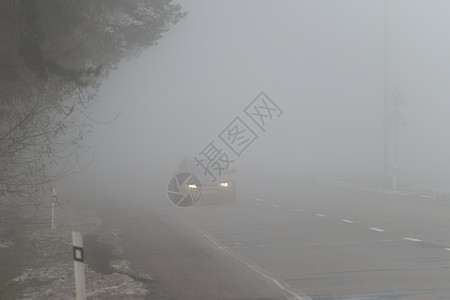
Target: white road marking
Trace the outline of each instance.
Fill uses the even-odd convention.
[[[303,210],[299,209],[294,209],[294,211],[299,212],[303,212]]]
[[[326,215],[320,214],[316,214],[316,216],[322,217],[326,217]]]
[[[355,222],[347,219],[343,219],[340,221],[348,223],[353,223]]]
[[[446,251],[450,251],[450,248],[445,248]]]
[[[402,238],[405,240],[416,242],[422,242],[422,240],[413,238]]]
[[[287,283],[285,281],[274,278],[270,273],[253,262],[243,257],[232,251],[213,236],[197,227],[193,224],[185,221],[184,223],[193,230],[199,233],[207,240],[214,245],[220,251],[245,265],[253,271],[261,276],[276,286],[285,293],[287,293],[289,298],[287,299],[298,300],[312,300],[312,299],[300,291],[293,288]]]
[[[370,229],[370,230],[378,232],[384,232],[385,230],[378,228],[372,227],[368,229]]]
[[[263,202],[264,200],[258,198],[253,196],[243,195],[244,194],[239,194],[240,197],[244,197],[250,199]]]
[[[272,204],[273,207],[280,207],[280,206],[276,204]]]

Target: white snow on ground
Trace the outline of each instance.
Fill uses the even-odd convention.
[[[7,248],[8,248],[13,245],[13,242],[5,240],[0,240],[0,248],[4,249]]]
[[[13,245],[13,242],[8,240],[4,237],[5,235],[4,229],[0,228],[0,249],[4,249],[8,248]]]
[[[41,281],[47,281],[50,283],[37,290],[28,292],[22,299],[27,300],[71,299],[75,299],[75,288],[73,270],[73,262],[52,266],[51,268],[27,269],[22,275],[14,280],[25,281],[31,279],[37,279]],[[127,300],[132,299],[143,299],[148,293],[144,283],[137,282],[128,276],[123,274],[115,273],[104,275],[97,273],[87,267],[86,270],[86,281],[87,297],[89,300],[100,299],[109,299],[114,300],[123,299]]]
[[[28,238],[34,242],[38,255],[37,262],[42,267],[25,269],[22,274],[13,280],[19,282],[36,281],[42,283],[39,286],[27,289],[20,299],[27,300],[46,300],[75,299],[75,289],[74,270],[72,257],[71,230],[77,230],[85,234],[95,234],[99,237],[97,242],[106,243],[114,248],[113,252],[117,260],[110,262],[110,274],[101,274],[86,266],[86,291],[88,300],[104,299],[115,300],[130,300],[143,299],[149,292],[146,283],[153,280],[146,274],[137,274],[130,266],[128,261],[118,259],[123,251],[120,245],[120,240],[117,233],[118,229],[105,228],[96,212],[85,207],[72,207],[67,203],[59,208],[55,233],[50,233],[48,228],[35,229],[28,234]]]

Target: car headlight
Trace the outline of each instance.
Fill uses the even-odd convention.
[[[222,182],[221,184],[220,182],[220,187],[226,188],[224,187],[229,187],[229,184],[226,182]]]
[[[196,189],[197,187],[197,185],[195,184],[190,184],[187,186],[191,189]]]

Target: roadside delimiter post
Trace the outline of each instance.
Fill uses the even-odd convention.
[[[52,207],[51,228],[51,232],[54,232],[55,230],[55,225],[56,211],[57,197],[57,193],[56,189],[52,188],[52,195],[53,193],[52,200]]]
[[[72,231],[73,254],[74,264],[74,269],[76,292],[76,300],[86,300],[85,274],[84,256],[83,243],[82,236],[80,232]]]

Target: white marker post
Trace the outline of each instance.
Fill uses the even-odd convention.
[[[55,188],[52,188],[52,195],[53,193],[52,200],[52,212],[51,223],[52,221],[51,228],[51,232],[54,232],[55,230],[55,224],[56,212],[57,196],[57,192]]]
[[[80,232],[72,231],[73,254],[74,264],[75,281],[76,291],[76,300],[86,300],[85,274],[84,257],[83,243],[82,236]]]

